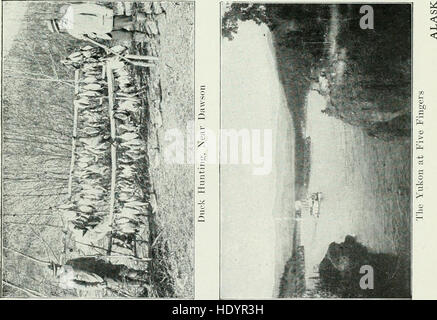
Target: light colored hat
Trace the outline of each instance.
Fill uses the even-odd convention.
[[[58,23],[57,19],[52,19],[47,21],[47,25],[50,31],[54,33],[58,33],[60,32]]]

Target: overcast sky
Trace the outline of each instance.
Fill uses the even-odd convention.
[[[277,191],[277,167],[274,158],[272,172],[268,175],[253,175],[251,165],[225,165],[221,167],[222,261],[221,293],[223,297],[255,298],[259,297],[268,298],[273,296],[275,291],[275,223],[273,212]],[[224,39],[222,43],[222,129],[271,129],[273,133],[273,155],[276,151],[276,140],[279,110],[287,110],[285,96],[280,83],[268,28],[264,25],[259,26],[252,22],[242,22],[239,28],[238,33],[232,41]]]

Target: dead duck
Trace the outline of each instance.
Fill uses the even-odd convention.
[[[120,112],[118,111],[114,113],[114,117],[119,120],[124,121],[126,121],[130,119],[130,115],[124,112]]]
[[[128,48],[124,46],[120,45],[118,45],[111,47],[110,50],[115,53],[118,54],[122,54],[126,52]]]
[[[121,140],[122,141],[129,141],[135,139],[139,139],[139,137],[137,133],[131,132],[127,132],[123,134],[122,134],[117,138]]]

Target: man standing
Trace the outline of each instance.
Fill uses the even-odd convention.
[[[78,39],[85,41],[87,37],[94,39],[98,38],[107,40],[132,41],[142,42],[146,40],[146,36],[143,32],[132,31],[136,22],[142,22],[146,16],[142,13],[136,13],[136,21],[130,16],[114,16],[113,10],[101,5],[90,3],[78,3],[68,5],[61,7],[60,12],[62,15],[62,19],[53,19],[48,21],[49,30],[56,33],[65,32]]]

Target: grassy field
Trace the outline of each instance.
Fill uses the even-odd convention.
[[[148,126],[149,130],[149,142],[150,178],[157,197],[158,210],[155,216],[154,237],[156,241],[153,248],[154,266],[157,270],[156,281],[163,284],[163,288],[158,288],[160,296],[185,297],[192,297],[194,293],[194,227],[192,214],[194,210],[194,177],[193,166],[188,163],[184,164],[178,164],[166,163],[164,152],[169,143],[166,139],[167,130],[178,129],[182,133],[187,145],[189,136],[194,134],[193,129],[189,127],[189,123],[194,120],[194,4],[169,3],[165,8],[166,14],[156,20],[160,36],[144,48],[138,50],[143,54],[153,54],[157,52],[160,58],[159,66],[156,71],[141,75],[143,83],[148,84],[147,100],[150,110],[162,118],[162,126],[157,125],[156,117],[151,116]],[[189,153],[195,150],[186,149],[185,159],[189,159]]]

